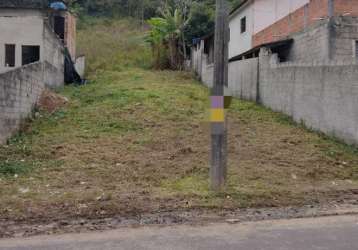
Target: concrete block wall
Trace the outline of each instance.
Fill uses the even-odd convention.
[[[43,70],[44,79],[43,80],[46,87],[50,89],[58,89],[63,87],[64,85],[64,72],[63,68],[60,68],[60,69],[56,67],[50,63],[46,61],[45,61],[42,63],[44,67]]]
[[[358,40],[358,17],[351,17],[347,16],[345,17],[341,17],[335,18],[333,29],[333,34],[334,38],[332,42],[332,57],[337,60],[346,60],[350,58],[356,59],[356,43]]]
[[[192,48],[191,53],[191,66],[192,70],[200,76],[201,76],[202,62],[203,49],[204,45],[204,41],[202,40],[200,43],[200,44],[195,45],[195,48]]]
[[[212,87],[213,85],[214,64],[209,64],[208,61],[207,56],[204,52],[204,44],[202,40],[201,45],[198,45],[196,49],[192,49],[191,56],[191,67],[192,71],[196,73],[199,78],[199,80],[203,83],[208,87]]]
[[[288,63],[283,65],[270,63],[269,54],[263,54],[260,58],[260,81],[259,85],[260,93],[260,100],[263,105],[277,111],[282,112],[290,116],[297,122],[302,122],[309,127],[341,139],[350,144],[358,144],[358,64],[353,64],[345,65],[335,62],[320,65],[299,63],[300,64]]]
[[[228,85],[231,95],[238,97],[245,100],[257,101],[258,97],[258,67],[259,59],[257,58],[250,59],[232,62],[229,64],[229,68]]]
[[[42,92],[45,87],[44,78],[44,64],[39,62],[37,63],[31,64],[0,75],[0,143],[4,143],[19,127],[23,119],[29,116]]]
[[[280,63],[277,54],[272,54],[268,49],[261,49],[260,57],[229,63],[229,93],[236,97],[257,102],[275,111],[284,113],[290,116],[298,123],[303,123],[308,127],[339,138],[350,144],[358,144],[358,61],[346,61],[334,60],[305,62],[301,61]],[[213,83],[213,65],[206,65],[205,54],[200,76],[206,86],[211,87]]]
[[[203,57],[201,73],[201,80],[206,86],[210,88],[213,87],[214,69],[214,64],[207,64],[206,56],[204,55]]]
[[[317,61],[315,62],[336,61],[353,61],[357,58],[356,49],[358,38],[358,17],[348,17],[335,17],[331,20],[327,19],[317,22],[309,27],[305,30],[294,34],[291,37],[294,41],[289,51],[287,59],[288,61],[297,62],[310,62]]]
[[[43,90],[47,87],[52,87],[61,86],[63,82],[63,72],[55,67],[47,61],[43,62],[39,62],[27,65],[23,67],[1,74],[0,75],[0,144],[5,143],[7,139],[19,129],[22,121],[30,115]]]
[[[44,79],[46,87],[51,88],[58,88],[64,86],[64,48],[62,42],[46,23],[45,23],[43,34],[44,40],[43,38],[44,48],[44,61],[45,69],[44,73],[46,78]]]
[[[329,24],[328,19],[315,24],[303,32],[299,32],[292,36],[294,42],[288,56],[288,61],[299,61],[303,62],[322,61],[329,59],[330,51],[330,37]]]
[[[357,0],[310,0],[308,4],[296,10],[258,33],[254,34],[253,39],[253,47],[258,45],[283,39],[284,38],[290,36],[295,33],[303,31],[306,28],[317,23],[323,18],[328,18],[330,15],[330,8],[329,4],[332,3],[333,12],[332,14],[336,17],[358,17],[358,5]]]

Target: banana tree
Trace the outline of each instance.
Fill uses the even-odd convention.
[[[167,5],[162,9],[160,10],[162,17],[158,18],[153,18],[149,20],[149,24],[150,24],[152,28],[150,34],[151,40],[155,40],[154,37],[158,35],[158,30],[162,39],[163,40],[156,40],[155,42],[167,43],[169,51],[169,63],[171,69],[182,69],[184,60],[186,59],[186,48],[184,36],[184,30],[189,21],[189,17],[184,14],[179,8],[172,8]]]
[[[146,39],[147,42],[151,44],[154,60],[154,67],[157,69],[163,68],[163,63],[162,61],[163,55],[167,54],[166,53],[166,41],[168,26],[166,21],[162,18],[151,18],[147,23],[151,26],[151,30],[149,34]]]

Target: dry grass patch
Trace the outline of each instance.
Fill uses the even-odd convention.
[[[227,189],[218,194],[210,191],[208,181],[209,153],[209,133],[206,128],[208,101],[208,91],[188,74],[177,72],[162,72],[143,70],[150,65],[150,51],[143,41],[143,32],[131,21],[110,21],[106,20],[89,25],[79,33],[80,50],[87,55],[90,84],[79,87],[68,86],[60,93],[69,99],[69,103],[52,114],[41,112],[39,117],[27,126],[24,131],[10,140],[8,145],[0,146],[0,219],[5,219],[48,222],[63,218],[85,217],[94,218],[116,215],[136,215],[146,212],[166,211],[176,209],[208,208],[231,209],[244,207],[280,206],[310,204],[348,197],[358,189],[358,153],[357,149],[310,131],[301,126],[294,124],[285,116],[275,113],[251,103],[235,100],[230,111],[229,175]]]
[[[45,220],[78,217],[104,217],[116,214],[129,215],[174,209],[209,208],[225,208],[300,205],[331,200],[358,189],[358,158],[357,149],[309,131],[301,126],[294,125],[287,117],[270,111],[251,103],[235,100],[230,113],[229,179],[227,188],[220,195],[210,191],[208,181],[209,136],[205,126],[208,91],[185,73],[169,72],[154,72],[133,68],[126,71],[107,71],[94,78],[91,84],[80,87],[68,87],[62,92],[70,101],[68,105],[53,114],[41,113],[41,117],[35,120],[26,132],[10,140],[9,144],[0,148],[0,160],[6,164],[0,165],[0,202],[1,218]]]

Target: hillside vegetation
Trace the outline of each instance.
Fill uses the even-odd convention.
[[[149,45],[145,41],[146,32],[140,25],[139,21],[134,19],[123,19],[123,20],[103,18],[94,18],[88,17],[80,23],[80,28],[78,32],[78,49],[80,54],[86,55],[87,73],[91,76],[104,71],[119,71],[127,69],[129,67],[135,67],[149,69],[152,65],[152,55]]]
[[[132,20],[109,21],[103,20],[79,31],[79,49],[88,57],[88,72],[89,84],[84,86],[68,86],[60,92],[69,99],[70,104],[53,114],[42,112],[5,146],[0,146],[0,218],[7,223],[13,221],[50,222],[61,219],[78,218],[103,218],[117,215],[128,216],[176,210],[209,209],[231,210],[245,207],[289,206],[330,202],[345,200],[358,189],[358,154],[357,149],[312,132],[295,124],[287,117],[270,111],[252,103],[235,100],[229,113],[229,175],[227,188],[220,194],[210,191],[208,182],[209,152],[209,133],[207,126],[208,90],[193,78],[190,73],[170,71],[155,71],[148,69],[152,52],[143,40],[143,33]]]

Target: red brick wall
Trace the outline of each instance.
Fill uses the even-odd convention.
[[[335,0],[335,5],[334,3],[335,11],[335,15],[343,15],[354,16],[358,16],[358,1],[356,0]]]
[[[253,47],[257,46],[261,44],[272,42],[284,39],[289,35],[293,33],[298,32],[304,29],[305,23],[305,8],[307,8],[307,16],[306,18],[308,26],[319,20],[319,18],[328,16],[328,0],[311,0],[310,3],[303,7],[298,9],[289,15],[281,19],[275,23],[263,30],[259,32],[253,36]],[[337,0],[335,1],[351,2],[358,1],[356,0]]]

